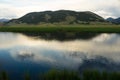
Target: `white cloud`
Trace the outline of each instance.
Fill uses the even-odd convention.
[[[27,13],[35,11],[39,11],[52,10],[67,9],[71,10],[84,11],[91,11],[96,13],[106,18],[110,16],[115,17],[119,17],[120,11],[119,9],[120,5],[120,1],[118,0],[106,0],[108,1],[102,0],[91,0],[93,1],[87,0],[43,0],[45,1],[41,0],[16,0],[14,1],[10,0],[6,0],[6,2],[4,2],[0,1],[1,2],[0,5],[0,19],[1,17],[10,18],[17,18],[22,16]]]

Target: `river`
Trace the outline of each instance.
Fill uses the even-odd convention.
[[[69,40],[62,40],[50,39],[46,39],[35,36],[28,36],[23,34],[17,33],[12,33],[0,32],[0,71],[4,70],[8,72],[11,77],[12,75],[12,79],[21,79],[21,75],[26,72],[28,72],[34,76],[36,76],[36,74],[41,73],[47,71],[51,69],[64,69],[81,71],[85,69],[96,69],[100,70],[117,71],[119,70],[120,72],[120,35],[115,33],[107,34],[109,33],[102,33],[93,37],[86,39],[81,38]]]

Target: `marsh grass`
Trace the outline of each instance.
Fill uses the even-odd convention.
[[[101,33],[105,33],[103,32],[108,33],[119,33],[120,31],[120,25],[76,25],[78,24],[74,25],[46,25],[48,24],[44,25],[28,25],[24,24],[26,25],[18,25],[6,26],[0,27],[0,32],[33,32],[46,33],[59,32],[57,31],[65,33],[70,32],[86,32]]]
[[[58,70],[52,69],[52,70],[45,72],[41,74],[36,75],[37,77],[38,75],[37,80],[120,80],[120,73],[119,71],[117,72],[100,71],[96,70],[85,70],[81,73],[74,71],[62,70]],[[8,73],[4,71],[3,71],[1,72],[0,73],[0,80],[10,80],[9,76],[10,77]],[[36,79],[36,77],[30,78],[33,76],[28,72],[24,74],[23,73],[23,77],[22,80],[32,80]]]

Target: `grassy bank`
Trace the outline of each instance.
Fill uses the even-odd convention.
[[[84,72],[80,74],[80,73],[72,71],[62,70],[50,70],[50,71],[43,73],[37,75],[33,77],[30,73],[25,73],[22,75],[20,76],[22,76],[21,80],[37,80],[35,79],[40,80],[120,80],[120,72],[110,72],[102,71],[102,72],[95,70],[88,70],[82,71]],[[8,75],[7,72],[3,71],[5,72],[0,72],[0,80],[11,80],[13,79],[10,79],[9,73]],[[16,80],[15,78],[14,80]]]
[[[35,25],[24,25],[20,26],[22,25],[16,25],[18,26],[14,25],[12,26],[6,26],[0,27],[0,32],[38,32],[43,33],[43,32],[47,33],[58,32],[64,32],[62,33],[67,32],[90,32],[101,33],[105,33],[103,32],[108,33],[119,33],[120,31],[120,25],[49,25],[51,26],[47,25],[41,25],[43,26]]]

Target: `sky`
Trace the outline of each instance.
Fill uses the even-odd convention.
[[[67,10],[84,11],[91,11],[105,18],[111,17],[115,18],[120,17],[120,0],[0,0],[0,18],[5,18],[9,19],[18,18],[28,13],[33,12],[37,12],[49,10],[55,11],[56,10]]]

